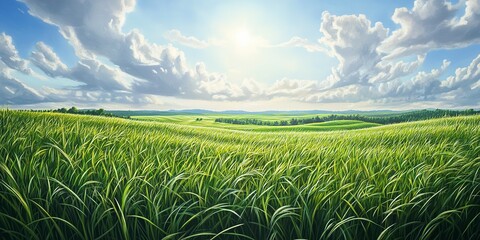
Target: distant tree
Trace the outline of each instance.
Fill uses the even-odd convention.
[[[99,109],[95,111],[96,115],[100,115],[100,116],[105,114],[105,110],[102,108]]]
[[[66,112],[71,113],[78,113],[78,109],[75,107],[73,106]]]
[[[290,120],[290,125],[298,125],[298,123],[299,123],[297,119],[293,118]]]

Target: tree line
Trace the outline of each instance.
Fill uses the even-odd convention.
[[[219,118],[215,119],[215,122],[224,123],[244,125],[255,125],[278,126],[299,125],[303,124],[327,122],[337,120],[357,120],[367,122],[382,124],[389,124],[414,121],[425,120],[444,117],[463,116],[479,114],[480,112],[473,109],[461,110],[447,110],[437,109],[435,110],[424,110],[401,113],[393,115],[378,116],[358,115],[360,114],[341,115],[333,114],[321,117],[317,116],[310,118],[293,118],[290,120],[272,121],[249,118],[243,118],[239,119],[233,118]]]
[[[41,112],[47,112],[62,113],[66,113],[83,115],[104,116],[108,117],[129,118],[131,117],[129,116],[121,116],[113,114],[108,112],[104,109],[103,108],[95,109],[79,109],[74,106],[68,109],[66,108],[51,109],[43,110],[32,110],[34,109],[26,110],[20,110],[20,111]]]

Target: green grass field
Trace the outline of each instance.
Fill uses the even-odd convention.
[[[297,116],[287,115],[249,115],[245,114],[241,115],[225,115],[207,114],[205,115],[186,115],[164,116],[134,116],[131,118],[138,120],[180,124],[184,125],[204,127],[248,131],[266,132],[281,131],[295,131],[299,132],[308,131],[324,131],[347,130],[358,129],[379,126],[381,125],[379,124],[353,120],[341,120],[317,123],[289,126],[273,126],[251,125],[243,125],[214,122],[216,118],[224,117],[239,118],[253,118],[268,121],[274,121],[289,120]],[[296,117],[305,118],[311,118],[317,116],[323,116],[321,115],[302,115]],[[202,121],[196,121],[197,118],[202,118]]]
[[[172,116],[154,121],[137,121],[109,118],[49,113],[32,113],[0,110],[0,237],[7,239],[229,239],[480,239],[480,116],[458,117],[389,125],[357,130],[318,132],[281,131],[267,132],[241,131],[209,126],[207,119],[197,122]],[[348,126],[364,123],[339,122],[301,126],[315,128]]]
[[[295,117],[300,118],[311,118],[317,116],[327,116],[331,114],[304,114],[300,115],[284,114],[179,114],[177,115],[151,116],[132,116],[133,119],[146,120],[150,120],[162,122],[186,123],[190,124],[195,122],[196,118],[203,118],[203,122],[200,123],[205,125],[205,122],[209,122],[214,123],[215,118],[228,118],[251,119],[253,118],[268,121],[272,121],[289,120]]]

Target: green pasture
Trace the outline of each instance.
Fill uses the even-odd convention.
[[[242,131],[208,127],[210,116],[199,122],[190,118],[174,116],[153,121],[140,121],[90,116],[48,113],[35,113],[0,110],[0,235],[2,239],[480,239],[480,116],[458,117],[389,125],[356,130],[323,132],[273,131],[264,132]],[[328,122],[305,127],[335,127],[362,124],[357,122]]]
[[[275,126],[253,125],[241,125],[215,122],[215,118],[236,118],[241,119],[243,118],[258,119],[266,121],[273,121],[290,120],[293,118],[311,118],[317,116],[325,116],[323,115],[301,115],[297,116],[293,115],[226,115],[212,115],[186,115],[164,116],[135,116],[131,118],[136,120],[160,122],[165,123],[172,123],[184,125],[218,128],[235,130],[264,132],[281,131],[296,131],[300,132],[305,131],[323,131],[346,130],[358,129],[379,126],[380,124],[351,120],[342,120],[298,125],[290,126]],[[196,120],[201,118],[203,120]]]

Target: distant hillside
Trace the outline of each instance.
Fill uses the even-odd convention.
[[[286,115],[291,115],[318,114],[353,114],[376,115],[380,115],[400,113],[407,112],[405,111],[381,110],[364,111],[352,110],[340,111],[318,110],[310,110],[288,111],[264,111],[252,112],[240,110],[213,111],[210,110],[196,109],[188,109],[184,110],[168,110],[164,111],[156,110],[107,110],[107,112],[115,115],[122,116],[159,116],[182,115],[192,115],[215,114],[233,114],[237,115],[246,114],[262,114],[275,115],[279,114]]]
[[[386,114],[331,114],[323,117],[318,116],[306,118],[299,118],[295,117],[289,120],[284,120],[280,121],[276,120],[272,120],[268,121],[255,118],[216,118],[214,122],[244,125],[259,125],[278,126],[297,125],[326,122],[340,120],[353,120],[381,124],[387,124],[425,120],[446,117],[463,116],[476,115],[480,113],[480,111],[476,111],[472,109],[464,110],[445,110],[438,109],[434,110],[424,110],[407,112]]]

